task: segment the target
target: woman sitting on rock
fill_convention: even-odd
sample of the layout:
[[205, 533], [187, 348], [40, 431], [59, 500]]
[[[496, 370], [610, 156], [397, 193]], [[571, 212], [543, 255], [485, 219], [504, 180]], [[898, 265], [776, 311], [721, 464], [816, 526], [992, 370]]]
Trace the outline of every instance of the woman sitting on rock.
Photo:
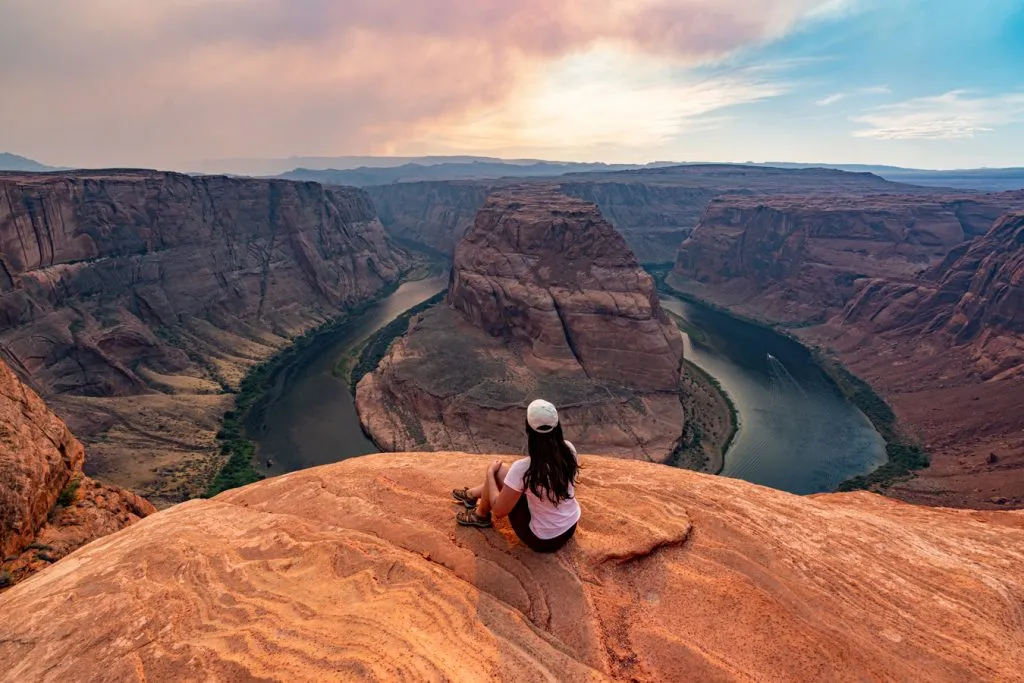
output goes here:
[[507, 466], [497, 459], [489, 465], [482, 486], [452, 490], [453, 497], [469, 508], [455, 516], [460, 526], [492, 527], [492, 515], [499, 517], [507, 516], [516, 534], [528, 547], [538, 552], [555, 552], [574, 535], [581, 512], [574, 495], [574, 485], [579, 465], [576, 450], [564, 437], [555, 406], [545, 400], [534, 400], [527, 409], [526, 422], [529, 456]]

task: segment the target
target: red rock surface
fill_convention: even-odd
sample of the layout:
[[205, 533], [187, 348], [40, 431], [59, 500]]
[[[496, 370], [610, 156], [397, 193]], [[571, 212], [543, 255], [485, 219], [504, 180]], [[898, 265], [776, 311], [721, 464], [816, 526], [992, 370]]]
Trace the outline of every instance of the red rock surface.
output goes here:
[[391, 249], [368, 196], [360, 190], [272, 180], [198, 177], [152, 171], [86, 171], [48, 174], [0, 174], [0, 348], [5, 359], [38, 388], [90, 449], [89, 471], [168, 503], [189, 496], [188, 484], [209, 475], [219, 417], [231, 405], [228, 394], [252, 364], [265, 359], [298, 334], [372, 296], [397, 277], [402, 260]]
[[[148, 503], [129, 492], [95, 483], [82, 475], [85, 454], [83, 446], [71, 433], [63, 422], [49, 410], [38, 395], [22, 383], [6, 364], [0, 361], [0, 571], [4, 576], [0, 588], [63, 556], [92, 539], [117, 530], [155, 510]], [[76, 500], [66, 505], [57, 505], [61, 494], [73, 482], [78, 482]]]
[[684, 418], [679, 391], [682, 338], [661, 307], [651, 277], [641, 269], [629, 248], [593, 205], [545, 189], [525, 188], [492, 196], [456, 252], [447, 302], [414, 319], [406, 336], [394, 343], [376, 371], [359, 382], [356, 402], [363, 425], [385, 450], [456, 449], [483, 452], [520, 449], [524, 440], [522, 408], [539, 395], [556, 403], [574, 433], [568, 437], [610, 454], [663, 462], [672, 456], [682, 434]]
[[478, 477], [490, 457], [418, 453], [371, 456], [280, 477], [209, 499], [182, 504], [89, 545], [0, 596], [0, 659], [10, 680], [352, 679], [423, 680], [829, 680], [1020, 681], [1024, 670], [1024, 513], [919, 508], [866, 493], [799, 497], [733, 480], [648, 464], [585, 456], [577, 493], [584, 513], [575, 539], [557, 555], [536, 555], [521, 545], [504, 522], [487, 531], [455, 527], [448, 491]]
[[695, 231], [679, 250], [673, 280], [679, 287], [762, 318], [795, 323], [823, 322], [842, 309], [855, 292], [855, 283], [862, 278], [911, 278], [943, 260], [950, 250], [987, 231], [997, 217], [1011, 207], [1024, 208], [1024, 196], [1020, 193], [999, 193], [986, 195], [964, 196], [905, 195], [789, 197], [725, 197], [712, 201]]

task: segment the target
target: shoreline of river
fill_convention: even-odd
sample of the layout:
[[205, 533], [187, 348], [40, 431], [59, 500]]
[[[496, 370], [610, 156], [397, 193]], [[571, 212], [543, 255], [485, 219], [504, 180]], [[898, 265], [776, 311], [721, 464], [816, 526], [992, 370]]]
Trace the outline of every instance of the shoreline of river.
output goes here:
[[792, 327], [746, 316], [690, 293], [678, 290], [667, 282], [668, 273], [659, 267], [647, 270], [654, 278], [659, 291], [694, 305], [700, 306], [742, 322], [768, 330], [787, 338], [805, 349], [843, 397], [866, 417], [885, 442], [886, 461], [865, 474], [847, 478], [835, 487], [836, 492], [866, 490], [876, 487], [883, 489], [914, 476], [916, 471], [928, 466], [929, 456], [917, 443], [904, 436], [891, 406], [865, 381], [852, 372], [826, 349], [810, 346], [790, 331]]
[[[725, 462], [729, 449], [735, 440], [740, 428], [739, 413], [731, 396], [711, 374], [696, 364], [684, 358], [683, 364], [682, 385], [687, 392], [682, 398], [687, 419], [683, 438], [686, 443], [682, 443], [670, 464], [714, 475], [721, 475], [725, 467]], [[697, 391], [685, 386], [688, 381], [696, 386]], [[710, 440], [706, 441], [709, 431], [711, 435]]]
[[301, 365], [311, 352], [315, 355], [329, 339], [341, 333], [358, 318], [375, 306], [395, 294], [403, 284], [428, 279], [431, 270], [424, 270], [425, 264], [418, 264], [399, 274], [398, 278], [380, 289], [375, 295], [356, 304], [340, 314], [306, 331], [260, 363], [253, 365], [239, 383], [233, 408], [225, 412], [217, 436], [220, 454], [228, 457], [208, 484], [204, 497], [211, 497], [221, 492], [264, 479], [266, 475], [259, 470], [257, 461], [258, 449], [257, 440], [248, 433], [247, 425], [251, 412], [265, 400], [278, 374], [287, 370], [293, 362]]

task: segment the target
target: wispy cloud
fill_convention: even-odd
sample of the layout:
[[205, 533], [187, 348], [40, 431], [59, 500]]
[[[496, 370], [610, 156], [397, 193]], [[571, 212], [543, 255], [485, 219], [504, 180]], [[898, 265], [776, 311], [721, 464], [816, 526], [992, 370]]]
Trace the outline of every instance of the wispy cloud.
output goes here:
[[989, 132], [1000, 126], [1024, 120], [1024, 92], [1007, 93], [995, 96], [978, 96], [964, 90], [954, 90], [938, 96], [918, 98], [895, 104], [882, 106], [852, 120], [868, 127], [854, 132], [854, 136], [891, 140], [907, 139], [944, 140], [970, 138]]
[[836, 103], [848, 97], [848, 93], [835, 93], [817, 101], [816, 100], [816, 104], [820, 106], [828, 106]]
[[[0, 84], [0, 148], [12, 147], [62, 163], [124, 163], [169, 164], [210, 156], [274, 156], [391, 151], [414, 131], [443, 131], [454, 136], [463, 122], [507, 106], [523, 107], [552, 68], [568, 58], [606, 47], [622, 55], [654, 59], [683, 72], [788, 34], [816, 10], [840, 7], [836, 0], [329, 0], [46, 0], [0, 0]], [[665, 104], [666, 92], [640, 90], [651, 104]], [[560, 134], [567, 141], [586, 130], [568, 128]], [[618, 100], [628, 89], [600, 94]], [[670, 107], [668, 117], [677, 117], [678, 107]]]
[[882, 95], [891, 93], [890, 87], [883, 85], [875, 86], [862, 88], [849, 92], [838, 92], [816, 101], [816, 104], [820, 106], [829, 106], [851, 97], [859, 96]]
[[549, 77], [539, 80], [535, 87], [484, 113], [473, 113], [458, 125], [425, 136], [458, 151], [477, 150], [500, 155], [525, 155], [537, 150], [561, 156], [572, 148], [597, 153], [611, 145], [657, 156], [660, 147], [680, 134], [721, 128], [730, 109], [780, 96], [796, 89], [784, 65], [760, 65], [698, 80], [681, 76], [657, 61], [637, 56], [621, 57], [601, 50], [571, 59], [553, 69]]

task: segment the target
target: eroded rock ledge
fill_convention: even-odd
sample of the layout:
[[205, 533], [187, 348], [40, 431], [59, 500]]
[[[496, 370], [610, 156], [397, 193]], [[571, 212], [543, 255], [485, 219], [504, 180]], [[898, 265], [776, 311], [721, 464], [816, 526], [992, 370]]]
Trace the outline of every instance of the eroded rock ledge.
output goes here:
[[59, 418], [50, 411], [38, 395], [22, 383], [9, 367], [0, 360], [0, 590], [55, 561], [91, 540], [118, 530], [155, 511], [152, 505], [132, 492], [95, 482], [83, 475], [85, 449]]
[[372, 456], [275, 478], [207, 500], [178, 505], [84, 548], [0, 597], [4, 621], [0, 655], [12, 680], [324, 679], [709, 680], [917, 680], [924, 671], [932, 681], [1019, 680], [1024, 667], [1024, 513], [964, 511], [915, 507], [866, 493], [799, 497], [741, 482], [637, 462], [585, 456], [578, 493], [584, 513], [576, 539], [557, 555], [536, 555], [519, 544], [505, 523], [490, 531], [457, 528], [448, 491], [475, 478], [491, 456], [413, 453]]

